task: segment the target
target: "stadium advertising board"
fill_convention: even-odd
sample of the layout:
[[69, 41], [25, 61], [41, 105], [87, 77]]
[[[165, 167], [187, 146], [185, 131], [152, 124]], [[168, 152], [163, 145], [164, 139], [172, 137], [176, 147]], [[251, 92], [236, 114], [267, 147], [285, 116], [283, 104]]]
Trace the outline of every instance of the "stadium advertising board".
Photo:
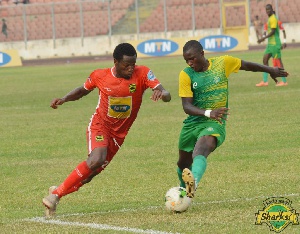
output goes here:
[[235, 38], [230, 36], [224, 35], [218, 35], [214, 36], [210, 36], [200, 39], [200, 42], [205, 50], [213, 52], [221, 52], [231, 50], [235, 48], [238, 44], [238, 40]]
[[151, 56], [164, 56], [175, 53], [178, 49], [179, 47], [178, 43], [172, 40], [164, 39], [152, 39], [154, 40], [150, 40], [144, 41], [142, 42], [137, 45], [137, 49], [140, 53]]
[[22, 63], [19, 55], [17, 50], [2, 50], [4, 51], [0, 51], [0, 67], [9, 67], [18, 66], [22, 66]]
[[237, 35], [237, 37], [230, 35], [214, 35], [201, 38], [200, 39], [195, 37], [187, 38], [182, 38], [160, 39], [155, 39], [140, 41], [131, 41], [130, 43], [137, 49], [138, 57], [153, 57], [175, 55], [182, 55], [182, 49], [184, 45], [187, 41], [192, 39], [197, 40], [201, 43], [206, 53], [207, 52], [214, 52], [237, 51], [248, 50], [248, 43], [244, 37]]

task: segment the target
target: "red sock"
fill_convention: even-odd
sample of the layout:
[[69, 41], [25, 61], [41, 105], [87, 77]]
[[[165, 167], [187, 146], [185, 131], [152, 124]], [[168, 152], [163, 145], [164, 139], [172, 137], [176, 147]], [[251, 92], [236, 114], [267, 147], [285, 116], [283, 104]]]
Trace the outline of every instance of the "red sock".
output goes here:
[[72, 187], [68, 190], [66, 191], [64, 195], [65, 195], [78, 191], [81, 186], [83, 186], [83, 184], [84, 183], [80, 182], [78, 184]]
[[70, 193], [78, 190], [82, 185], [81, 182], [87, 178], [88, 178], [92, 171], [91, 170], [88, 166], [86, 162], [87, 161], [84, 161], [77, 166], [65, 180], [57, 189], [53, 191], [53, 194], [56, 194], [60, 197], [64, 196]]

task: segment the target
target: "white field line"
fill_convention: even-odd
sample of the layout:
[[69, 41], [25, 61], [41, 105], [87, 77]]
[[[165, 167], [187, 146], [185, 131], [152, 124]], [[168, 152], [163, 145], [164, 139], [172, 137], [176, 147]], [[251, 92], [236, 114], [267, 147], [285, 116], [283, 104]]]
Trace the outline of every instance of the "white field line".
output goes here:
[[[69, 222], [58, 220], [60, 219], [52, 219], [50, 220], [43, 217], [36, 217], [34, 218], [23, 219], [23, 221], [31, 222], [44, 223], [60, 225], [71, 226], [77, 226], [103, 230], [107, 230], [124, 231], [136, 233], [151, 234], [174, 234], [170, 232], [164, 232], [148, 229], [147, 230], [125, 227], [120, 227], [111, 225], [91, 223]], [[250, 201], [254, 200], [267, 198], [272, 197], [295, 197], [300, 196], [300, 193], [292, 193], [288, 194], [269, 196], [260, 196], [249, 198], [238, 198], [221, 200], [204, 202], [197, 202], [193, 203], [193, 206], [202, 205], [214, 204], [227, 203], [233, 203], [241, 201]], [[68, 214], [57, 216], [57, 218], [62, 218], [72, 216], [83, 216], [96, 214], [119, 213], [135, 212], [145, 210], [162, 209], [162, 206], [150, 206], [150, 207], [138, 209], [125, 209], [109, 211], [103, 211], [87, 213], [80, 213]]]
[[[27, 221], [41, 223], [53, 224], [67, 226], [75, 226], [80, 227], [97, 229], [104, 230], [124, 231], [129, 232], [135, 233], [150, 234], [174, 234], [170, 232], [155, 231], [157, 230], [148, 229], [146, 230], [134, 228], [124, 227], [120, 227], [111, 225], [92, 223], [87, 223], [73, 222], [69, 222], [58, 220], [48, 220], [44, 218], [40, 218], [36, 217], [38, 218], [26, 219], [23, 221]], [[178, 234], [180, 233], [175, 233]]]

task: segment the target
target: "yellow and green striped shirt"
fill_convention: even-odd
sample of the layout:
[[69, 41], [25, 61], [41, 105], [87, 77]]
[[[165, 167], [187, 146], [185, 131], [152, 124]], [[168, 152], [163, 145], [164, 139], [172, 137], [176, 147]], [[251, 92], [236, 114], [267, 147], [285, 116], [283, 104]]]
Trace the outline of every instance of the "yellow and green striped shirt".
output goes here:
[[[179, 97], [193, 97], [193, 105], [198, 107], [202, 109], [214, 109], [222, 107], [228, 107], [228, 78], [230, 74], [234, 72], [238, 72], [241, 66], [241, 59], [226, 55], [208, 59], [209, 63], [209, 66], [207, 70], [203, 72], [198, 72], [194, 71], [191, 67], [187, 67], [180, 72], [179, 79]], [[201, 116], [188, 116], [184, 121], [184, 123], [193, 122], [204, 122], [208, 121], [207, 117]]]

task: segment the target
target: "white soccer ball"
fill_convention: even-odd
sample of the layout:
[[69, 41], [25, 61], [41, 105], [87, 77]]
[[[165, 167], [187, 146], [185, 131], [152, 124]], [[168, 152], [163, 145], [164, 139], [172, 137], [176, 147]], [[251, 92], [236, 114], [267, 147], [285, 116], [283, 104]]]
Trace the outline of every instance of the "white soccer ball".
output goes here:
[[168, 190], [165, 196], [165, 205], [167, 210], [177, 213], [180, 213], [185, 211], [188, 209], [192, 202], [192, 199], [186, 196], [186, 189], [182, 187], [172, 187], [172, 188]]

